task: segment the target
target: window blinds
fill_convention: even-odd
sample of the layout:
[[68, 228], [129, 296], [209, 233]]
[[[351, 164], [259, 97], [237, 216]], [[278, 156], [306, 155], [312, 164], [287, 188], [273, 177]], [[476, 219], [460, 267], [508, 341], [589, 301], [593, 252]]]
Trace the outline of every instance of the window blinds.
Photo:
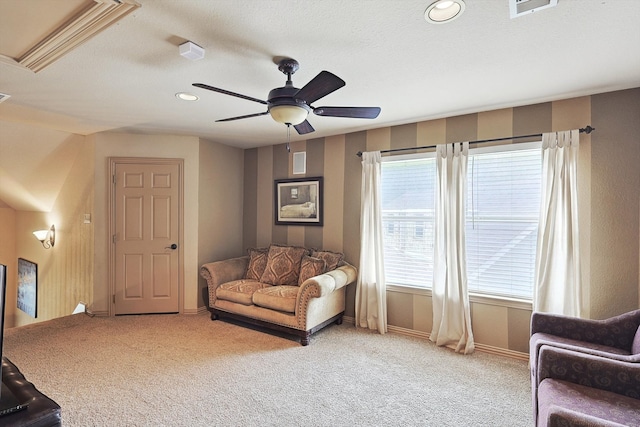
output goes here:
[[[470, 150], [468, 170], [466, 209], [466, 238], [468, 285], [470, 292], [528, 299], [532, 298], [538, 218], [539, 213], [541, 158], [538, 143], [533, 144], [519, 144]], [[436, 176], [435, 157], [423, 154], [385, 158], [382, 167], [382, 205], [384, 236], [385, 273], [388, 284], [430, 288], [432, 284], [433, 264], [433, 236]]]

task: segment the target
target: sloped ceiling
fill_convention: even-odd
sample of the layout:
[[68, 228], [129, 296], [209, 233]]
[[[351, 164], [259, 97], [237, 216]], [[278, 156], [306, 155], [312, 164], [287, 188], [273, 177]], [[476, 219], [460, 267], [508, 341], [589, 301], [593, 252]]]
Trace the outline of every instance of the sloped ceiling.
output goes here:
[[[346, 86], [313, 104], [318, 105], [382, 107], [382, 114], [374, 120], [310, 116], [309, 120], [317, 132], [301, 136], [292, 131], [292, 140], [303, 140], [381, 127], [640, 86], [640, 0], [559, 0], [557, 6], [510, 20], [508, 0], [467, 0], [465, 13], [445, 26], [426, 23], [423, 13], [433, 0], [268, 0], [136, 0], [141, 6], [37, 72], [0, 60], [0, 92], [12, 96], [0, 105], [0, 127], [9, 122], [34, 124], [51, 129], [83, 135], [112, 130], [131, 132], [193, 135], [234, 146], [246, 148], [282, 143], [286, 138], [286, 127], [265, 116], [217, 124], [217, 119], [265, 111], [264, 105], [192, 87], [192, 83], [200, 82], [264, 100], [271, 89], [284, 85], [285, 77], [275, 66], [277, 57], [293, 57], [301, 65], [292, 82], [300, 88], [324, 69], [346, 80]], [[0, 52], [6, 57], [17, 57], [25, 50], [26, 28], [43, 32], [57, 26], [61, 19], [87, 6], [82, 0], [0, 0]], [[9, 171], [2, 160], [3, 181], [24, 187], [31, 194], [40, 193], [21, 171]], [[206, 49], [205, 58], [194, 62], [179, 55], [178, 46], [188, 39]], [[196, 103], [178, 100], [174, 94], [185, 91], [201, 97]], [[0, 148], [4, 158], [7, 144], [19, 145], [6, 139], [11, 130], [2, 133]]]
[[0, 122], [0, 200], [16, 210], [50, 212], [59, 193], [69, 173], [79, 151], [79, 144], [83, 143], [84, 138], [74, 134], [16, 123], [8, 122]]

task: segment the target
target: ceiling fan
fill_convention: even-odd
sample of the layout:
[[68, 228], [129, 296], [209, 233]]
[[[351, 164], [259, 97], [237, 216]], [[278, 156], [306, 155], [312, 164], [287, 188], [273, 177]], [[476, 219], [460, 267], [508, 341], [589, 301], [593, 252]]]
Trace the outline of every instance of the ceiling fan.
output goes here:
[[267, 111], [258, 113], [216, 120], [216, 122], [231, 121], [270, 114], [275, 121], [294, 127], [299, 134], [307, 134], [315, 130], [307, 120], [308, 113], [312, 111], [316, 115], [321, 116], [374, 119], [378, 116], [381, 110], [379, 107], [340, 107], [332, 106], [312, 107], [312, 103], [342, 87], [346, 84], [342, 79], [327, 71], [321, 72], [301, 89], [294, 87], [290, 77], [299, 69], [299, 64], [295, 59], [285, 58], [279, 61], [278, 69], [288, 76], [285, 86], [273, 89], [269, 93], [267, 101], [262, 100], [200, 83], [194, 83], [193, 86], [267, 105]]

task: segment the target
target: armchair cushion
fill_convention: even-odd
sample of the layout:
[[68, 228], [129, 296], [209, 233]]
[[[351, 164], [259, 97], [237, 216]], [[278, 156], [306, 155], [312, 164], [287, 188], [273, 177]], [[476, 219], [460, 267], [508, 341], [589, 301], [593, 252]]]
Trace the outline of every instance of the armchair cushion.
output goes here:
[[606, 391], [566, 381], [547, 378], [539, 385], [540, 398], [539, 402], [540, 410], [538, 426], [623, 426], [640, 425], [640, 400]]
[[269, 253], [265, 270], [261, 277], [260, 282], [275, 285], [287, 285], [294, 286], [298, 284], [299, 275], [301, 262], [304, 255], [308, 254], [308, 250], [304, 247], [288, 246], [281, 246], [272, 244], [269, 249]]
[[[536, 370], [532, 378], [534, 418], [538, 426], [553, 425], [570, 425], [574, 426], [589, 425], [619, 425], [608, 421], [607, 415], [599, 414], [606, 419], [596, 418], [599, 422], [585, 423], [585, 419], [596, 416], [594, 410], [611, 409], [616, 407], [606, 402], [629, 402], [633, 408], [640, 408], [640, 363], [611, 359], [551, 345], [541, 345]], [[556, 408], [574, 413], [573, 418], [580, 417], [580, 423], [555, 424], [548, 421], [551, 413], [564, 420], [557, 412]], [[563, 393], [571, 393], [566, 397], [580, 401], [563, 403], [559, 395]], [[582, 406], [594, 407], [582, 414]], [[559, 394], [560, 389], [568, 389]], [[623, 425], [640, 425], [636, 423]], [[563, 386], [560, 382], [568, 383]]]
[[590, 387], [604, 390], [624, 396], [640, 399], [640, 363], [623, 361], [597, 356], [576, 351], [547, 345], [543, 345], [540, 350], [537, 372], [538, 385], [547, 378], [551, 378], [575, 383]]

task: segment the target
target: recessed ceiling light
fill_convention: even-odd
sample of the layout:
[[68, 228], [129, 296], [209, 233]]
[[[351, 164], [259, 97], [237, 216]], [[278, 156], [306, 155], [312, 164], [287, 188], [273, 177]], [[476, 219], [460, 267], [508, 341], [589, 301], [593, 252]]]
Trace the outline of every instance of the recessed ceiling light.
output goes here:
[[183, 92], [179, 92], [181, 93], [176, 93], [175, 96], [180, 99], [186, 101], [196, 101], [200, 98], [197, 96], [189, 93]]
[[440, 24], [450, 22], [460, 16], [465, 9], [465, 4], [463, 0], [438, 0], [430, 5], [425, 12], [425, 18], [429, 23]]

